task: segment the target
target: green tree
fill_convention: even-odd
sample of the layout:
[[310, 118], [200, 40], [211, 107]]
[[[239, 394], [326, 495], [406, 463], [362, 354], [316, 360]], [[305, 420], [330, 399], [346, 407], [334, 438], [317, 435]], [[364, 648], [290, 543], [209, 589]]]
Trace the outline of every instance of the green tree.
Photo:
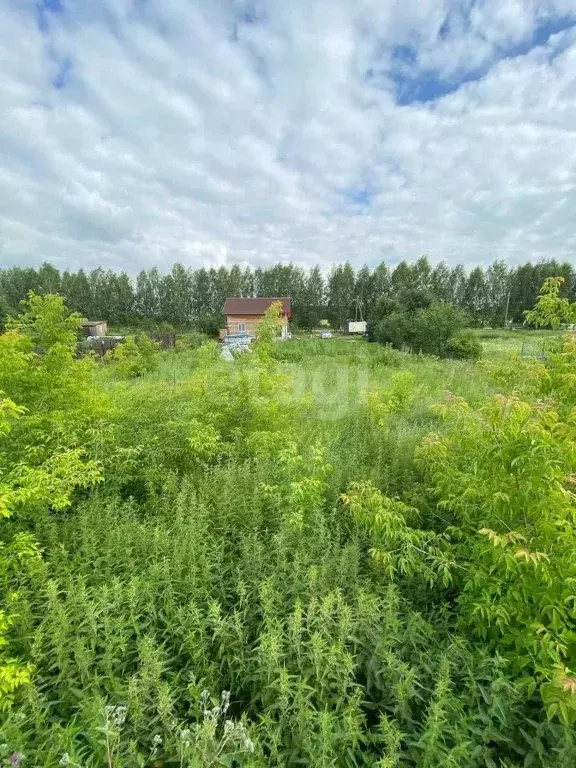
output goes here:
[[81, 268], [78, 272], [73, 272], [65, 271], [62, 276], [61, 283], [61, 291], [66, 300], [66, 304], [71, 311], [76, 312], [89, 319], [100, 319], [90, 317], [90, 313], [92, 306], [91, 288], [89, 278]]
[[465, 305], [465, 295], [467, 284], [467, 277], [464, 268], [460, 263], [451, 270], [449, 282], [449, 298], [448, 302], [458, 307], [463, 308]]
[[[8, 330], [0, 336], [0, 520], [17, 515], [22, 521], [36, 518], [50, 509], [65, 510], [71, 505], [75, 489], [88, 487], [101, 480], [101, 468], [98, 462], [85, 458], [89, 431], [100, 412], [100, 399], [94, 394], [92, 361], [75, 359], [76, 340], [80, 317], [67, 312], [62, 297], [53, 295], [40, 296], [30, 293], [22, 314], [7, 321]], [[33, 670], [31, 664], [16, 658], [10, 653], [9, 631], [16, 618], [11, 606], [17, 602], [17, 589], [40, 557], [40, 548], [32, 536], [23, 529], [11, 536], [3, 533], [0, 548], [0, 711], [11, 707], [18, 688], [30, 681]]]
[[61, 292], [61, 277], [59, 271], [53, 266], [44, 261], [38, 271], [38, 292], [44, 294], [55, 294]]
[[104, 413], [106, 398], [94, 385], [94, 361], [89, 357], [77, 359], [77, 340], [81, 317], [66, 310], [63, 297], [54, 295], [41, 296], [31, 293], [24, 305], [24, 311], [19, 316], [9, 319], [6, 332], [0, 336], [0, 388], [6, 396], [26, 409], [26, 413], [14, 426], [11, 433], [11, 442], [14, 460], [30, 451], [30, 446], [34, 445], [34, 454], [40, 462], [61, 447], [82, 450], [88, 441], [87, 435]]
[[486, 271], [485, 280], [486, 304], [484, 315], [484, 319], [493, 325], [499, 326], [503, 326], [505, 319], [510, 287], [510, 272], [505, 263], [501, 260], [496, 260], [490, 265]]
[[413, 270], [411, 266], [405, 261], [401, 261], [394, 269], [391, 276], [392, 287], [396, 294], [414, 287]]
[[469, 275], [465, 286], [463, 307], [476, 322], [480, 322], [484, 319], [486, 304], [486, 285], [483, 271], [481, 267], [476, 267]]
[[332, 270], [328, 280], [327, 293], [329, 317], [334, 327], [338, 328], [342, 328], [346, 320], [353, 316], [355, 303], [355, 278], [354, 271], [350, 263], [346, 262], [344, 265], [336, 267]]
[[374, 275], [366, 264], [357, 272], [354, 290], [355, 296], [355, 300], [359, 301], [364, 315], [366, 315], [373, 306], [375, 299], [375, 288]]
[[436, 300], [446, 303], [454, 303], [454, 294], [451, 283], [451, 273], [449, 268], [444, 261], [440, 261], [433, 269], [430, 278], [430, 288]]
[[412, 338], [410, 344], [413, 350], [440, 356], [450, 356], [451, 349], [449, 340], [464, 329], [467, 323], [467, 318], [464, 312], [453, 306], [444, 304], [434, 304], [427, 308], [419, 310], [415, 313], [412, 323]]
[[122, 378], [133, 378], [141, 376], [155, 369], [158, 365], [159, 344], [151, 339], [146, 333], [141, 333], [136, 336], [128, 335], [123, 342], [106, 354], [106, 361], [112, 365], [115, 373]]
[[315, 266], [309, 272], [306, 280], [300, 313], [300, 323], [302, 327], [310, 330], [317, 327], [321, 319], [326, 314], [325, 295], [325, 282], [319, 267]]
[[432, 269], [428, 257], [424, 255], [418, 259], [412, 268], [413, 287], [419, 289], [428, 291], [432, 289]]
[[143, 269], [138, 274], [136, 282], [135, 303], [136, 312], [141, 320], [147, 319], [157, 321], [163, 319], [160, 298], [160, 286], [161, 278], [158, 269], [154, 268], [148, 271]]

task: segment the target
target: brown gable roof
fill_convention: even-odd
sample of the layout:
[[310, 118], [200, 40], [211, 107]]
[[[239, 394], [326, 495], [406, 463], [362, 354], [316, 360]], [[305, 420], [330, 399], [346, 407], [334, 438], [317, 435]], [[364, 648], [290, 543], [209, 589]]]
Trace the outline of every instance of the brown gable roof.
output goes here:
[[282, 303], [283, 311], [285, 315], [290, 316], [291, 310], [291, 299], [288, 297], [259, 297], [257, 298], [228, 298], [225, 303], [224, 308], [224, 313], [228, 315], [241, 315], [264, 314], [272, 303], [278, 301]]

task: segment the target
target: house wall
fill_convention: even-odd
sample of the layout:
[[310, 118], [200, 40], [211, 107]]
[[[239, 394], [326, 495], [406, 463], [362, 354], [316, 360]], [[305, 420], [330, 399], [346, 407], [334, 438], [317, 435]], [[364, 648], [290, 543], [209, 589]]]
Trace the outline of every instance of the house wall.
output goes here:
[[104, 321], [96, 324], [89, 325], [85, 325], [81, 326], [82, 330], [86, 335], [91, 337], [106, 336], [107, 334], [107, 323], [108, 322]]
[[[246, 332], [251, 335], [255, 335], [257, 327], [264, 317], [262, 314], [255, 314], [253, 315], [227, 315], [227, 329], [229, 334], [240, 333], [238, 325], [244, 323]], [[287, 331], [288, 323], [288, 319], [285, 317], [282, 318], [283, 332]]]

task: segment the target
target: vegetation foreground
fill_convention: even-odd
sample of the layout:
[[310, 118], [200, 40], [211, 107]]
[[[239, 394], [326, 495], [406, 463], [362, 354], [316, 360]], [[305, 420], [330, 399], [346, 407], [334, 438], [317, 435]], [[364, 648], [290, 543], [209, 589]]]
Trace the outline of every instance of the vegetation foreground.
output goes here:
[[12, 766], [317, 766], [568, 768], [576, 764], [576, 503], [576, 337], [538, 336], [538, 355], [522, 357], [511, 331], [483, 340], [485, 359], [479, 363], [408, 354], [360, 340], [274, 342], [266, 325], [254, 352], [227, 364], [213, 342], [161, 354], [136, 342], [103, 366], [75, 356], [78, 317], [68, 314], [59, 296], [33, 297], [0, 338], [0, 584], [0, 759]]

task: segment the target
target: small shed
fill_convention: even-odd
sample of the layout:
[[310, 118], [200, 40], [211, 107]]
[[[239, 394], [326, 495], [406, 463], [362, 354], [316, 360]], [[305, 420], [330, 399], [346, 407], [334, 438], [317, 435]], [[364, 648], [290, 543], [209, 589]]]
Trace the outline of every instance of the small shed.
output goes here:
[[107, 321], [101, 320], [94, 321], [86, 320], [81, 324], [81, 329], [85, 336], [91, 337], [95, 337], [106, 336], [108, 332]]
[[365, 334], [367, 329], [367, 325], [366, 321], [360, 320], [353, 321], [349, 319], [346, 323], [346, 332], [349, 334]]

